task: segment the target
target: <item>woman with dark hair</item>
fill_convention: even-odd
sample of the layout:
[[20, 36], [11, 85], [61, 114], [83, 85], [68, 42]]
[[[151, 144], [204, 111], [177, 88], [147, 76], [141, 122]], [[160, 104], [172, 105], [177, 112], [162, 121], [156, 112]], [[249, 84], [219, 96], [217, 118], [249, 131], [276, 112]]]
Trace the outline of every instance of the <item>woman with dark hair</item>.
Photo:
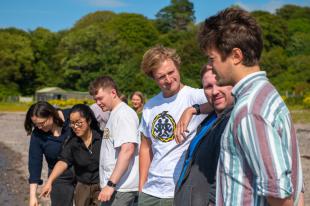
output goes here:
[[52, 185], [56, 178], [64, 172], [69, 166], [73, 166], [76, 174], [77, 183], [75, 191], [75, 205], [77, 206], [100, 205], [100, 201], [98, 201], [98, 196], [100, 192], [99, 177], [99, 160], [102, 137], [102, 133], [98, 125], [98, 123], [92, 111], [89, 106], [82, 104], [78, 104], [73, 106], [70, 113], [70, 126], [72, 130], [72, 136], [62, 151], [59, 157], [59, 160], [56, 164], [44, 187], [40, 196], [47, 196], [52, 190]]
[[[30, 189], [29, 206], [38, 206], [38, 201], [36, 195], [37, 186], [42, 184], [41, 176], [43, 157], [44, 156], [48, 165], [48, 172], [49, 175], [57, 161], [57, 158], [62, 148], [64, 143], [70, 136], [70, 129], [66, 120], [69, 112], [67, 109], [63, 111], [55, 109], [49, 102], [40, 101], [32, 105], [31, 105], [26, 114], [24, 125], [27, 134], [31, 136], [29, 151], [28, 169], [30, 174], [29, 179]], [[51, 200], [52, 206], [73, 206], [73, 199], [75, 180], [73, 170], [68, 169], [53, 183], [53, 191], [51, 194]]]

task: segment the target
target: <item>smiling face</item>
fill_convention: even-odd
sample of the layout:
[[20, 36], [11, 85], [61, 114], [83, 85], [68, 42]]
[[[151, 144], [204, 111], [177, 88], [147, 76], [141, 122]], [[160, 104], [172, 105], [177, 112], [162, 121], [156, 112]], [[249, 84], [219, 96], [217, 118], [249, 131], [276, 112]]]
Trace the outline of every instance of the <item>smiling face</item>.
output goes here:
[[132, 105], [135, 110], [140, 109], [142, 107], [143, 107], [142, 99], [138, 95], [134, 94], [131, 99]]
[[53, 127], [53, 118], [51, 117], [46, 118], [40, 117], [38, 117], [34, 115], [34, 116], [31, 117], [32, 123], [33, 121], [34, 126], [41, 130], [45, 132], [51, 131], [51, 130]]
[[76, 135], [76, 136], [81, 137], [85, 135], [90, 129], [90, 124], [91, 123], [87, 122], [86, 118], [82, 117], [80, 114], [80, 112], [72, 112], [70, 115], [70, 126]]
[[204, 92], [207, 98], [209, 103], [212, 105], [216, 112], [216, 113], [220, 113], [224, 110], [229, 106], [233, 104], [233, 96], [231, 95], [232, 87], [233, 86], [218, 86], [217, 83], [215, 76], [212, 71], [212, 69], [211, 69], [206, 72], [205, 73], [202, 78], [202, 81]]
[[213, 72], [216, 76], [217, 83], [220, 87], [221, 86], [233, 85], [233, 79], [232, 75], [233, 73], [233, 69], [231, 60], [231, 56], [228, 56], [223, 62], [220, 54], [217, 50], [213, 49], [209, 49], [207, 52], [207, 53], [209, 60], [209, 65], [212, 66]]
[[156, 83], [159, 87], [163, 93], [164, 97], [170, 97], [174, 95], [179, 91], [181, 87], [180, 78], [180, 74], [178, 69], [172, 60], [168, 59], [166, 59], [159, 68], [153, 71], [152, 75]]

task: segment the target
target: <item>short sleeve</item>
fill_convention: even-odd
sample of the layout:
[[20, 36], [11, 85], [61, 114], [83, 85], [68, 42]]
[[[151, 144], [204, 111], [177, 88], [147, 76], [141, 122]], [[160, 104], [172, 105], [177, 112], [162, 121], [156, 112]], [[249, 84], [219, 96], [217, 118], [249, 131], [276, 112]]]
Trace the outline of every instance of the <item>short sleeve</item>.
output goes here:
[[204, 89], [198, 89], [192, 88], [189, 95], [191, 98], [191, 105], [196, 104], [203, 104], [208, 102], [203, 90]]
[[142, 115], [138, 131], [141, 132], [143, 135], [144, 136], [148, 138], [149, 136], [148, 132], [146, 131], [148, 131], [147, 124], [145, 118], [145, 112], [143, 112]]
[[120, 147], [122, 144], [127, 143], [135, 143], [139, 144], [139, 135], [138, 127], [139, 121], [136, 113], [132, 112], [133, 113], [128, 113], [121, 118], [118, 118], [117, 124], [115, 125], [116, 127], [113, 132], [114, 143], [114, 147]]
[[289, 196], [293, 193], [291, 178], [292, 169], [291, 166], [291, 157], [288, 150], [287, 143], [282, 139], [274, 126], [264, 118], [259, 115], [249, 114], [242, 119], [236, 130], [237, 138], [244, 156], [255, 177], [257, 193], [261, 196], [270, 196], [278, 198], [284, 198]]

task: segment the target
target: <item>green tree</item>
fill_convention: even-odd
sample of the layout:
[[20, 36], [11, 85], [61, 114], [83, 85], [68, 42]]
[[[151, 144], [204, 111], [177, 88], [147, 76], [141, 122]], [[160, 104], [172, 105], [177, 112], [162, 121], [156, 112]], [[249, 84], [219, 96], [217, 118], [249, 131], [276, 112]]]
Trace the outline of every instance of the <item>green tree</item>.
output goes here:
[[260, 64], [262, 69], [267, 72], [269, 78], [272, 80], [275, 78], [277, 78], [278, 75], [286, 71], [288, 62], [287, 61], [288, 56], [287, 58], [285, 51], [282, 47], [275, 47], [267, 51], [263, 51]]
[[[58, 59], [61, 64], [65, 80], [60, 86], [71, 89], [86, 90], [90, 81], [99, 75], [108, 74], [114, 77], [118, 80], [120, 75], [120, 68], [122, 68], [127, 61], [134, 65], [140, 64], [138, 62], [134, 64], [131, 60], [137, 56], [141, 57], [145, 49], [153, 44], [159, 34], [153, 24], [142, 15], [124, 13], [124, 14], [115, 15], [112, 19], [106, 22], [97, 22], [83, 28], [71, 30], [61, 41], [58, 48], [59, 52]], [[138, 71], [136, 69], [128, 71], [134, 74]], [[126, 68], [133, 68], [130, 66], [126, 65]]]
[[[35, 87], [52, 86], [57, 85], [61, 80], [61, 75], [59, 67], [56, 64], [54, 58], [59, 41], [59, 35], [50, 31], [47, 29], [40, 27], [30, 32], [31, 44], [33, 50], [34, 56], [33, 67], [35, 71]], [[51, 77], [53, 78], [46, 78]]]
[[74, 27], [71, 29], [82, 29], [96, 23], [102, 24], [108, 22], [116, 16], [116, 15], [114, 12], [110, 11], [95, 11], [97, 12], [90, 13], [83, 17], [75, 23]]
[[34, 89], [33, 87], [34, 73], [32, 65], [32, 62], [34, 58], [33, 53], [31, 46], [31, 41], [28, 34], [26, 32], [12, 28], [8, 29], [1, 29], [0, 32], [0, 83], [1, 95], [10, 95], [20, 93], [24, 95], [28, 95], [33, 93]]
[[262, 29], [264, 41], [264, 47], [267, 51], [269, 50], [273, 47], [279, 47], [279, 46], [283, 48], [287, 45], [288, 38], [287, 33], [287, 26], [284, 20], [279, 17], [264, 11], [254, 11], [252, 13], [260, 25]]
[[309, 60], [310, 56], [308, 55], [301, 55], [297, 56], [291, 57], [287, 60], [287, 70], [284, 72], [278, 75], [273, 81], [279, 90], [283, 92], [286, 91], [295, 92], [298, 94], [305, 93], [310, 91], [310, 64]]
[[302, 7], [295, 5], [291, 5], [287, 4], [289, 5], [284, 5], [284, 6], [276, 10], [276, 15], [285, 20], [296, 19], [310, 19], [310, 7]]
[[163, 33], [167, 32], [171, 30], [186, 30], [188, 25], [194, 23], [195, 19], [193, 5], [194, 4], [187, 0], [171, 0], [171, 4], [169, 6], [165, 7], [159, 11], [156, 15], [157, 18], [156, 21], [157, 28]]

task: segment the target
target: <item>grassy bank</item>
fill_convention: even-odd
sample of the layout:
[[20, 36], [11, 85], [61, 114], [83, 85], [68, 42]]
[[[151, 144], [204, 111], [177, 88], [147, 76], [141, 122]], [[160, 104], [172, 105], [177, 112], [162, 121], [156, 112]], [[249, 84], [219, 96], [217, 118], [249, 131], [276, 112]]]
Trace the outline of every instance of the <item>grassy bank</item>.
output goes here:
[[295, 123], [310, 123], [310, 109], [304, 109], [302, 110], [290, 110], [292, 115], [293, 121]]
[[[294, 123], [310, 123], [310, 109], [305, 109], [301, 106], [290, 106], [289, 108], [291, 112]], [[24, 103], [8, 103], [0, 102], [0, 112], [26, 112], [29, 107], [29, 105]]]
[[26, 112], [29, 107], [29, 105], [24, 103], [14, 103], [0, 102], [0, 112]]

